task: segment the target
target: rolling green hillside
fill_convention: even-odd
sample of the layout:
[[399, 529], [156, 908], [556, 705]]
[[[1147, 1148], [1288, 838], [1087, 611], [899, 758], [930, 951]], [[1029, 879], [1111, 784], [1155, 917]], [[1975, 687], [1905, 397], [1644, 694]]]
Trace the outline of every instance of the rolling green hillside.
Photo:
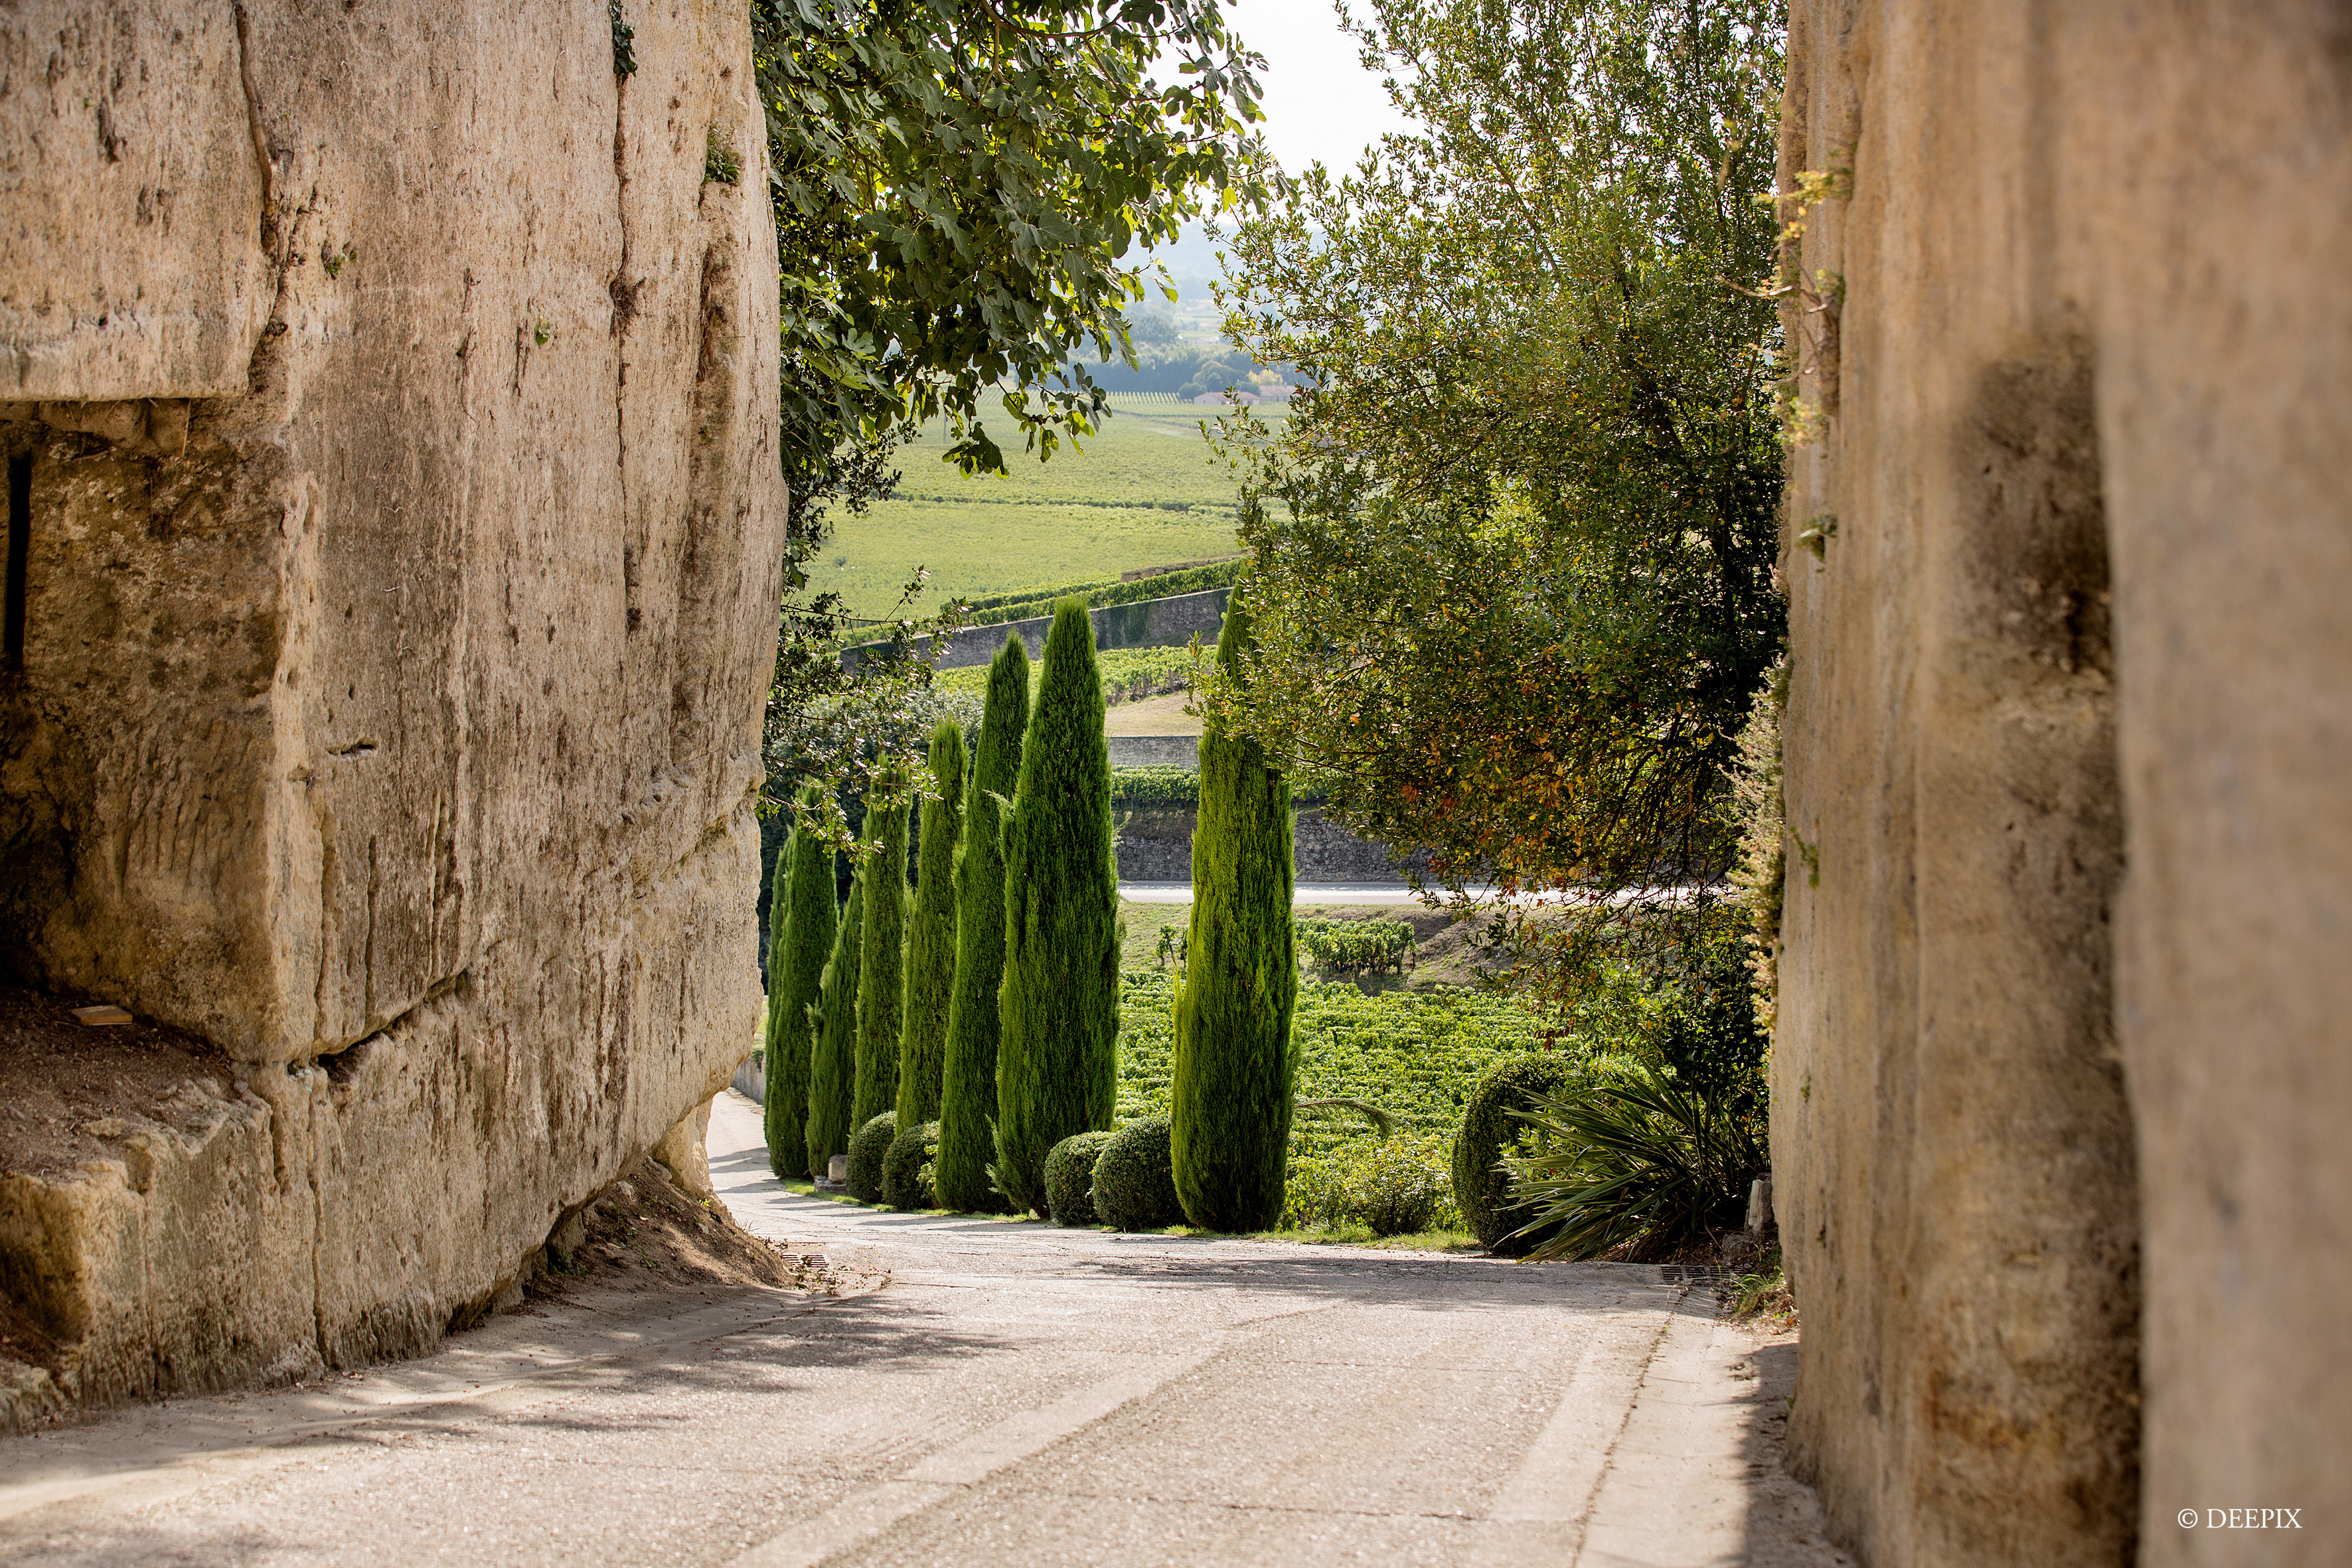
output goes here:
[[881, 616], [895, 608], [898, 588], [922, 565], [933, 573], [923, 610], [946, 595], [977, 595], [1119, 574], [1150, 566], [1234, 554], [1235, 478], [1200, 437], [1199, 421], [1214, 411], [1160, 399], [1114, 398], [1115, 416], [1076, 453], [1065, 447], [1045, 463], [1015, 451], [1010, 475], [964, 477], [941, 459], [950, 441], [938, 426], [898, 453], [899, 494], [863, 516], [836, 515], [835, 538], [813, 568], [814, 587], [842, 592], [854, 616]]

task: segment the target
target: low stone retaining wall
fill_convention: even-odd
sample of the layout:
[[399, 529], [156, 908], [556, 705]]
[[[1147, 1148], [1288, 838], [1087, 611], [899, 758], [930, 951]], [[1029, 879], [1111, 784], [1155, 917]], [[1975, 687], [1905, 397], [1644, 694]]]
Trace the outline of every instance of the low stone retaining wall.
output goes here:
[[[1299, 882], [1359, 882], [1393, 885], [1403, 881], [1403, 873], [1388, 845], [1362, 838], [1326, 819], [1319, 806], [1299, 809], [1295, 822], [1296, 877]], [[1150, 806], [1121, 813], [1118, 847], [1118, 872], [1122, 881], [1185, 882], [1191, 879], [1191, 846], [1198, 813], [1193, 807]]]
[[1108, 737], [1109, 760], [1113, 767], [1173, 766], [1197, 772], [1199, 764], [1199, 736], [1192, 735], [1113, 736]]

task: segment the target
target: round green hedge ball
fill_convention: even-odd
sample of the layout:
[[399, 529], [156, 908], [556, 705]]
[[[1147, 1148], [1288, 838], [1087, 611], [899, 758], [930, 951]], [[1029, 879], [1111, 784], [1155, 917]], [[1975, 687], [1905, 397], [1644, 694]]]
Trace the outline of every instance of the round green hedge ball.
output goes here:
[[1511, 1237], [1522, 1219], [1510, 1204], [1508, 1175], [1498, 1166], [1501, 1157], [1527, 1125], [1510, 1113], [1533, 1110], [1539, 1097], [1567, 1088], [1574, 1075], [1570, 1060], [1555, 1053], [1526, 1053], [1494, 1063], [1479, 1079], [1468, 1097], [1463, 1126], [1454, 1147], [1452, 1175], [1456, 1203], [1467, 1227], [1488, 1250], [1499, 1256], [1522, 1256], [1544, 1238], [1540, 1236]]
[[846, 1186], [851, 1196], [863, 1203], [873, 1204], [881, 1200], [882, 1163], [896, 1135], [896, 1111], [885, 1111], [870, 1119], [853, 1134], [847, 1152]]
[[1050, 1216], [1056, 1225], [1073, 1227], [1095, 1226], [1099, 1221], [1092, 1202], [1091, 1188], [1097, 1159], [1113, 1134], [1104, 1130], [1076, 1134], [1055, 1144], [1046, 1156], [1044, 1174]]
[[1153, 1230], [1180, 1223], [1185, 1218], [1173, 1180], [1170, 1121], [1165, 1116], [1140, 1119], [1111, 1134], [1094, 1164], [1092, 1205], [1102, 1222], [1122, 1231]]
[[894, 1208], [911, 1210], [934, 1208], [937, 1203], [929, 1168], [938, 1147], [938, 1122], [926, 1122], [894, 1135], [881, 1163], [881, 1202]]

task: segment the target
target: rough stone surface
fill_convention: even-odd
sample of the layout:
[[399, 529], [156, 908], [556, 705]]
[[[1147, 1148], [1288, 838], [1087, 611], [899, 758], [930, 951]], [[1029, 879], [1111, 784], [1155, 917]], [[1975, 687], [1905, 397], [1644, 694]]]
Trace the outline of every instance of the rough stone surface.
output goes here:
[[[2231, 7], [1803, 0], [1794, 5], [1781, 183], [1821, 171], [1831, 196], [1805, 216], [1802, 292], [1785, 306], [1810, 440], [1793, 451], [1784, 556], [1793, 669], [1784, 731], [1790, 861], [1773, 1089], [1774, 1200], [1807, 1332], [1790, 1437], [1839, 1533], [1873, 1563], [2336, 1563], [2352, 1510], [2352, 1390], [2332, 1347], [2352, 1214], [2351, 1018], [2352, 769], [2352, 37], [2340, 9], [2265, 1]], [[2177, 1513], [2212, 1506], [2304, 1508], [2302, 1532], [2183, 1531]]]
[[[1308, 806], [1295, 813], [1294, 837], [1297, 878], [1304, 883], [1402, 884], [1403, 875], [1389, 846], [1359, 837], [1326, 817], [1320, 806]], [[1192, 842], [1199, 814], [1190, 806], [1144, 806], [1119, 810], [1116, 854], [1122, 881], [1190, 883], [1192, 874]]]
[[[722, 1085], [756, 1025], [757, 719], [772, 657], [782, 498], [776, 459], [773, 258], [744, 12], [721, 3], [625, 4], [638, 70], [618, 79], [605, 8], [524, 0], [509, 5], [33, 0], [0, 15], [0, 435], [27, 498], [22, 667], [0, 673], [0, 962], [29, 986], [119, 1003], [226, 1056], [205, 1110], [117, 1139], [121, 1152], [63, 1173], [25, 1173], [0, 1146], [0, 1270], [69, 1344], [59, 1383], [85, 1402], [265, 1380], [430, 1347], [448, 1323], [506, 1294], [552, 1225]], [[740, 185], [702, 179], [712, 137], [743, 153]]]

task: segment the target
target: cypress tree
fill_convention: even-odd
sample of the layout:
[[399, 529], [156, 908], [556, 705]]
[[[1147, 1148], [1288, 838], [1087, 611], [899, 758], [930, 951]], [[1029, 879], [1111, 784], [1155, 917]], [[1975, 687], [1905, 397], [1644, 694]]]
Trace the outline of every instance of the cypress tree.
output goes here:
[[939, 1205], [949, 1209], [980, 1213], [1003, 1206], [987, 1173], [994, 1153], [997, 1052], [1000, 1031], [999, 992], [1005, 946], [1005, 903], [1001, 804], [1016, 790], [1029, 707], [1029, 658], [1019, 635], [1010, 633], [991, 668], [962, 837], [954, 874], [957, 903], [956, 952], [934, 1176]]
[[[771, 1169], [777, 1177], [798, 1176], [809, 1168], [806, 1137], [814, 1037], [811, 1010], [819, 1001], [824, 969], [835, 942], [840, 915], [835, 905], [831, 848], [796, 824], [793, 834], [778, 853], [772, 886], [768, 1012], [763, 1047], [763, 1120]], [[814, 785], [802, 793], [801, 806], [813, 813], [819, 797]]]
[[873, 858], [860, 874], [866, 891], [858, 994], [853, 1124], [862, 1128], [872, 1117], [896, 1108], [907, 913], [908, 808], [905, 803], [880, 804], [868, 797], [866, 832], [873, 845]]
[[822, 975], [813, 1051], [808, 1120], [804, 1142], [812, 1179], [823, 1179], [831, 1155], [845, 1152], [856, 1124], [852, 1118], [856, 1058], [856, 1017], [862, 945], [864, 877], [855, 878], [836, 930], [835, 943]]
[[896, 1124], [902, 1129], [918, 1129], [937, 1121], [942, 1091], [945, 1047], [957, 948], [954, 863], [962, 825], [966, 752], [960, 725], [945, 720], [933, 730], [929, 758], [941, 795], [922, 804], [915, 907], [908, 933], [902, 1010]]
[[[1225, 735], [1212, 722], [1201, 737], [1198, 819], [1192, 845], [1192, 907], [1183, 981], [1175, 1010], [1171, 1121], [1174, 1181], [1185, 1215], [1193, 1225], [1229, 1233], [1270, 1228], [1283, 1213], [1296, 1060], [1289, 1037], [1297, 986], [1292, 910], [1294, 860], [1289, 788], [1253, 739]], [[1248, 635], [1247, 614], [1237, 595], [1229, 602], [1217, 655], [1227, 679], [1236, 678]]]
[[1115, 1106], [1118, 939], [1105, 710], [1090, 624], [1083, 601], [1071, 596], [1057, 603], [1045, 650], [1038, 699], [1024, 743], [1018, 786], [1003, 827], [1006, 930], [998, 1062], [997, 1181], [1018, 1208], [1044, 1212], [1046, 1204], [1043, 1165], [1053, 1145], [1076, 1132], [1109, 1128]]

